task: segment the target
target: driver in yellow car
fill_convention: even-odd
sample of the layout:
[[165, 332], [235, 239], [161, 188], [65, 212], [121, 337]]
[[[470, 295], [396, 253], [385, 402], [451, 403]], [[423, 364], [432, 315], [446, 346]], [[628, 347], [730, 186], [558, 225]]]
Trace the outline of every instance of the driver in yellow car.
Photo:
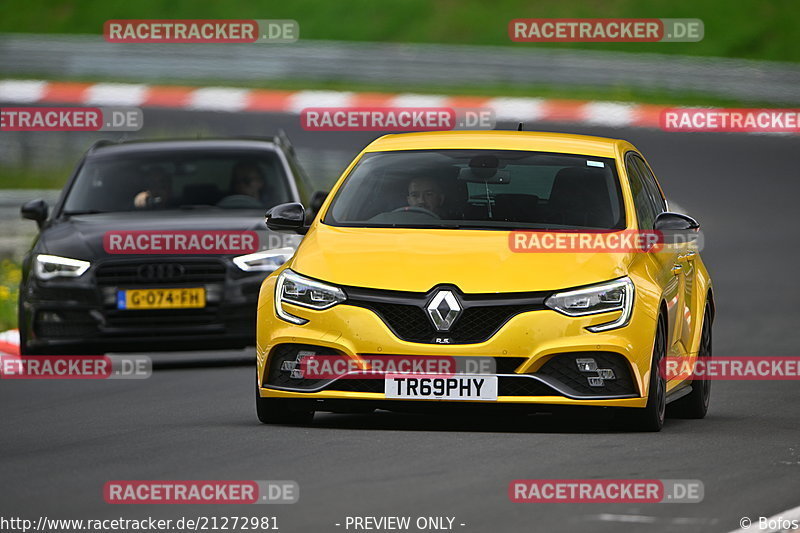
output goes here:
[[445, 201], [445, 195], [437, 181], [430, 178], [421, 177], [412, 179], [409, 185], [407, 200], [410, 207], [420, 207], [432, 212], [441, 217], [443, 214], [443, 205]]

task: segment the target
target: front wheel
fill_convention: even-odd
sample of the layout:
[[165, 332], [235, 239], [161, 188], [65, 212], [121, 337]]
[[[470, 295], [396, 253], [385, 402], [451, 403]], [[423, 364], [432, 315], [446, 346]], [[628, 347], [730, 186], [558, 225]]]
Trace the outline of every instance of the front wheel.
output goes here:
[[[710, 400], [711, 380], [707, 379], [696, 379], [692, 381], [692, 391], [687, 395], [677, 400], [669, 405], [667, 413], [671, 418], [694, 419], [701, 419], [706, 416]], [[706, 303], [701, 333], [700, 345], [697, 358], [705, 363], [712, 356], [711, 308], [710, 303]]]
[[620, 413], [624, 426], [629, 429], [636, 431], [657, 432], [661, 430], [664, 424], [666, 405], [666, 380], [661, 370], [662, 361], [666, 353], [666, 330], [665, 321], [662, 315], [658, 322], [653, 349], [647, 403], [644, 408], [638, 408], [626, 409]]
[[264, 398], [260, 397], [258, 386], [257, 385], [255, 398], [256, 406], [256, 411], [259, 421], [264, 424], [275, 424], [302, 425], [311, 423], [314, 416], [314, 410], [301, 408], [297, 400], [294, 401], [281, 398]]

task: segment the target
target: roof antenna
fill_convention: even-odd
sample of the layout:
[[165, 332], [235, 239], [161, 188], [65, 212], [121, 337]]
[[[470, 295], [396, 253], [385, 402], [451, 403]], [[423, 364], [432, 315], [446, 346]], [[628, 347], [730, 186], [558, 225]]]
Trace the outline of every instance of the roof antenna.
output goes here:
[[523, 127], [524, 123], [523, 122], [519, 122], [518, 126], [517, 131], [523, 131]]

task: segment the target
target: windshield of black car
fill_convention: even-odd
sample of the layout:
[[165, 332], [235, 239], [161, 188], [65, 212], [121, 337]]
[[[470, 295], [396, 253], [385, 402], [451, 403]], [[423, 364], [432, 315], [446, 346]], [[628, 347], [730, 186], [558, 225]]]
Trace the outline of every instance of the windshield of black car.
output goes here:
[[204, 208], [237, 209], [254, 209], [263, 210], [281, 203], [292, 201], [285, 170], [277, 154], [263, 151], [254, 152], [193, 150], [178, 152], [151, 152], [110, 156], [97, 155], [86, 160], [68, 194], [63, 209], [64, 214]]
[[625, 225], [624, 209], [614, 159], [581, 155], [519, 151], [473, 150], [419, 150], [366, 153], [350, 173], [336, 194], [323, 222], [330, 225], [364, 227], [413, 227], [467, 229], [595, 229], [600, 230], [623, 229]]

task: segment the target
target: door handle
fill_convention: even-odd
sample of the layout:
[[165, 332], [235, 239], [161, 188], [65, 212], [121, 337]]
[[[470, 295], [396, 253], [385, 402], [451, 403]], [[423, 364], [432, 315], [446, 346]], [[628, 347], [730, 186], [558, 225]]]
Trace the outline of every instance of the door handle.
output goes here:
[[675, 275], [679, 275], [681, 272], [683, 267], [679, 264], [674, 264], [672, 268], [671, 269], [672, 274]]
[[678, 261], [681, 262], [687, 262], [693, 260], [697, 254], [696, 253], [695, 251], [690, 251], [678, 256]]

